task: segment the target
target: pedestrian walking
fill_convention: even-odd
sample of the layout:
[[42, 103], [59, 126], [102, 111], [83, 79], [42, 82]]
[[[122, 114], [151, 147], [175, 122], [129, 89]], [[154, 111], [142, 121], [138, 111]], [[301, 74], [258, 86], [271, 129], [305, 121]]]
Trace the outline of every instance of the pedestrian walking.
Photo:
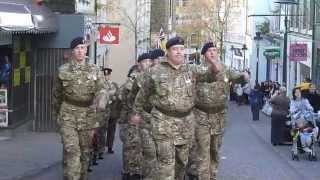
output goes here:
[[[155, 180], [183, 180], [186, 172], [186, 166], [188, 159], [189, 151], [194, 133], [194, 116], [192, 110], [194, 106], [195, 90], [195, 81], [208, 82], [213, 80], [223, 67], [220, 63], [213, 61], [208, 61], [209, 67], [205, 68], [201, 68], [194, 65], [184, 64], [184, 40], [178, 36], [169, 40], [166, 45], [167, 51], [167, 59], [159, 64], [149, 69], [146, 73], [144, 82], [136, 98], [134, 109], [136, 115], [132, 116], [132, 121], [138, 122], [143, 118], [148, 116], [151, 122], [151, 133], [156, 145], [157, 168]], [[144, 108], [145, 104], [151, 104], [152, 108], [151, 113], [146, 112]]]
[[253, 120], [254, 121], [260, 120], [259, 119], [259, 114], [260, 110], [263, 105], [263, 95], [260, 91], [260, 87], [257, 83], [254, 87], [254, 89], [250, 92], [249, 96], [249, 100], [252, 114]]
[[56, 81], [53, 96], [54, 114], [57, 118], [58, 123], [63, 145], [63, 176], [65, 180], [87, 180], [88, 176], [87, 172], [89, 163], [90, 149], [93, 129], [99, 126], [96, 116], [96, 112], [104, 110], [107, 103], [108, 92], [104, 89], [103, 76], [101, 72], [97, 66], [90, 64], [86, 61], [87, 46], [81, 36], [72, 40], [70, 47], [72, 50], [72, 57], [68, 62], [59, 67], [57, 80]]
[[285, 141], [288, 141], [289, 132], [287, 132], [287, 138], [284, 138], [286, 125], [286, 121], [288, 120], [287, 116], [289, 113], [289, 108], [290, 100], [286, 95], [286, 88], [284, 87], [280, 87], [279, 92], [280, 93], [272, 98], [271, 98], [270, 102], [272, 106], [271, 121], [271, 143], [274, 145], [278, 145]]

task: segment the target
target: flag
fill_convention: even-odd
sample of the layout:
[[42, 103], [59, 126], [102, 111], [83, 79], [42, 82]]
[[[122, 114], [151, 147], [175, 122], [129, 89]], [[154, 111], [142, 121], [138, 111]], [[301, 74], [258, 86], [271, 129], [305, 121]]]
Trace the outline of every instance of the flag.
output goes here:
[[159, 33], [157, 43], [157, 48], [159, 48], [165, 51], [166, 50], [165, 45], [166, 41], [165, 40], [165, 36], [166, 38], [164, 31], [162, 27], [161, 26]]

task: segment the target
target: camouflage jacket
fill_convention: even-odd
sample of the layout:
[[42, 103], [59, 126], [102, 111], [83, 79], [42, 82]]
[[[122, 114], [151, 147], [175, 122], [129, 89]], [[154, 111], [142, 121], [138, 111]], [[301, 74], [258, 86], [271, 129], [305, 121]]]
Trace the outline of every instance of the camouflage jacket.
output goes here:
[[144, 104], [149, 104], [159, 110], [172, 113], [182, 114], [188, 112], [190, 112], [194, 105], [195, 99], [195, 88], [196, 82], [214, 82], [214, 76], [208, 68], [202, 68], [198, 66], [186, 64], [181, 65], [179, 68], [175, 68], [166, 61], [165, 61], [151, 68], [145, 73], [143, 84], [136, 98], [134, 109], [135, 113], [143, 115], [145, 112]]
[[121, 108], [121, 104], [119, 98], [119, 87], [116, 83], [109, 80], [110, 81], [106, 81], [106, 85], [109, 93], [109, 102], [108, 104], [109, 114], [110, 112], [109, 117], [112, 119], [118, 119], [120, 115]]
[[128, 78], [124, 84], [120, 87], [119, 94], [119, 98], [121, 105], [121, 109], [120, 113], [119, 122], [121, 124], [127, 124], [128, 122], [129, 115], [130, 115], [132, 111], [132, 106], [131, 108], [129, 101], [130, 97], [130, 92], [132, 88], [134, 82], [134, 78]]
[[[229, 94], [229, 83], [227, 83], [231, 80], [236, 80], [242, 78], [241, 74], [231, 70], [224, 66], [224, 70], [217, 74], [215, 81], [211, 82], [197, 82], [196, 87], [196, 97], [195, 101], [196, 105], [195, 106], [199, 109], [209, 112], [213, 112], [215, 108], [216, 109], [220, 109], [226, 106], [227, 98]], [[201, 64], [202, 68], [207, 68], [207, 64]]]
[[[84, 63], [86, 64], [80, 65], [76, 64], [74, 61], [70, 60], [69, 62], [59, 67], [58, 71], [58, 75], [55, 81], [53, 93], [53, 113], [54, 117], [58, 117], [58, 115], [61, 109], [61, 105], [69, 106], [75, 109], [90, 109], [95, 108], [96, 102], [97, 104], [97, 99], [101, 99], [107, 101], [108, 92], [105, 90], [103, 80], [104, 82], [104, 78], [98, 67], [92, 64]], [[80, 123], [81, 119], [76, 119], [77, 123], [82, 127], [81, 124], [86, 124], [90, 129], [90, 126], [94, 126], [96, 120], [94, 117], [91, 123], [84, 121], [88, 121], [88, 119], [84, 119]], [[78, 106], [77, 104], [82, 105], [86, 104], [89, 106]]]

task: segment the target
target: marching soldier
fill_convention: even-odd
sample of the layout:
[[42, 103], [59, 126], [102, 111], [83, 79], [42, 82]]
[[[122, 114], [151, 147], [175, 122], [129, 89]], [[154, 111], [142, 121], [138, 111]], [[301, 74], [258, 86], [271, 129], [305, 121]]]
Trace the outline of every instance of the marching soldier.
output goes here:
[[[183, 180], [188, 159], [189, 150], [193, 136], [193, 125], [194, 117], [192, 110], [194, 106], [195, 90], [195, 81], [206, 82], [214, 81], [216, 75], [223, 68], [221, 64], [214, 61], [207, 60], [211, 68], [203, 69], [188, 64], [184, 64], [184, 40], [178, 36], [169, 40], [166, 45], [167, 51], [167, 60], [149, 69], [144, 78], [143, 84], [135, 100], [134, 111], [131, 121], [137, 124], [142, 123], [146, 120], [150, 121], [151, 134], [155, 144], [157, 160], [157, 169], [154, 175], [155, 179], [164, 180]], [[145, 104], [151, 104], [152, 108], [150, 113], [145, 110]]]
[[127, 118], [127, 122], [122, 124], [121, 133], [123, 145], [123, 167], [124, 177], [130, 180], [141, 179], [142, 175], [142, 156], [141, 141], [140, 134], [139, 125], [129, 120], [129, 116], [132, 112], [132, 108], [134, 99], [134, 93], [132, 92], [136, 79], [140, 79], [140, 73], [151, 66], [150, 54], [146, 53], [142, 53], [138, 58], [138, 68], [133, 77], [134, 78], [129, 78], [124, 87], [127, 87], [123, 89], [122, 96], [122, 100], [125, 112], [126, 116], [122, 118]]
[[119, 119], [121, 106], [119, 99], [119, 87], [116, 82], [111, 81], [111, 77], [112, 69], [108, 68], [106, 68], [104, 69], [104, 73], [106, 80], [107, 84], [109, 93], [109, 112], [107, 122], [108, 120], [107, 138], [106, 145], [108, 148], [108, 153], [114, 153], [113, 148], [114, 139], [115, 135], [117, 120]]
[[103, 111], [107, 102], [108, 92], [104, 89], [103, 76], [99, 68], [92, 64], [87, 63], [86, 60], [87, 46], [81, 36], [72, 40], [70, 47], [72, 50], [72, 58], [67, 63], [60, 66], [56, 83], [53, 95], [54, 103], [54, 114], [57, 118], [58, 123], [63, 145], [63, 172], [64, 180], [87, 180], [88, 176], [87, 171], [89, 163], [89, 156], [93, 129], [99, 126], [96, 117], [96, 111]]
[[[228, 80], [230, 79], [244, 78], [245, 74], [239, 74], [231, 72], [224, 68], [217, 76], [216, 81], [208, 83], [206, 82], [196, 82], [196, 96], [194, 112], [195, 116], [195, 139], [190, 153], [188, 166], [188, 170], [187, 172], [190, 180], [215, 180], [216, 178], [219, 159], [218, 153], [222, 142], [222, 137], [226, 121], [228, 88]], [[218, 62], [217, 47], [211, 42], [205, 44], [200, 53], [205, 56], [205, 61], [200, 66], [203, 68], [208, 68], [208, 62]]]
[[151, 51], [151, 58], [153, 62], [153, 66], [158, 64], [162, 61], [161, 60], [165, 58], [164, 55], [165, 57], [165, 52], [161, 49], [155, 49]]

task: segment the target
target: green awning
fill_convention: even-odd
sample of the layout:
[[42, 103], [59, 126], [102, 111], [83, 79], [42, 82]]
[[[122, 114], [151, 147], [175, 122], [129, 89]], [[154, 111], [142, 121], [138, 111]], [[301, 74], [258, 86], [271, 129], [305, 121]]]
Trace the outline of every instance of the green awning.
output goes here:
[[281, 50], [280, 47], [268, 47], [264, 48], [264, 50], [263, 55], [268, 57], [272, 59], [279, 58], [280, 58], [281, 54]]

